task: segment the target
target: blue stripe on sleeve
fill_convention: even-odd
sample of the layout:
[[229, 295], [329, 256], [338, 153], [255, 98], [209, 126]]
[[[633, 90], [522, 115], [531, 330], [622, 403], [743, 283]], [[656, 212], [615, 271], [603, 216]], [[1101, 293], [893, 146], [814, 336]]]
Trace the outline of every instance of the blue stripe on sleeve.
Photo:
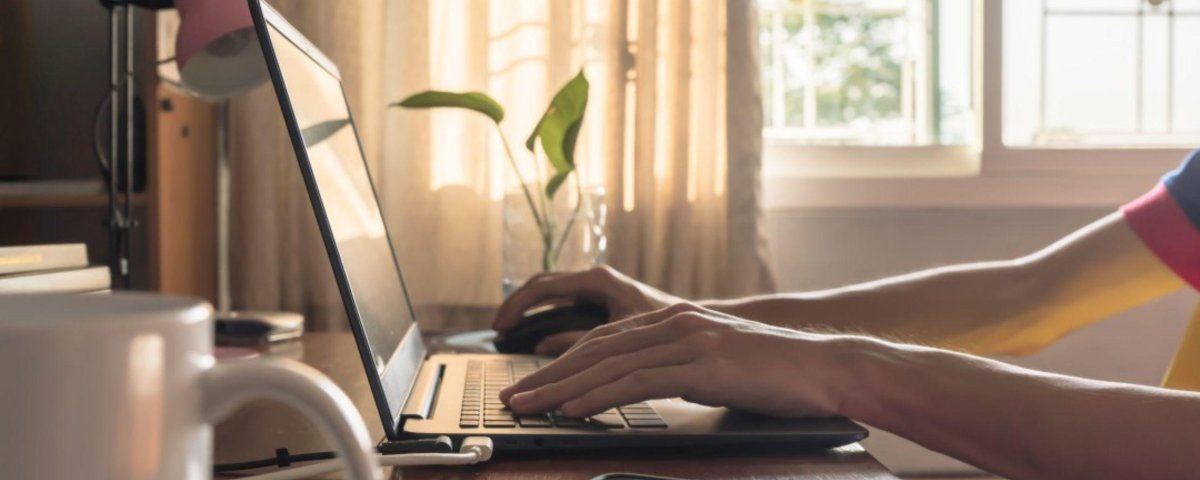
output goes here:
[[1179, 204], [1195, 228], [1200, 229], [1200, 148], [1189, 154], [1177, 169], [1167, 173], [1161, 180], [1172, 196]]

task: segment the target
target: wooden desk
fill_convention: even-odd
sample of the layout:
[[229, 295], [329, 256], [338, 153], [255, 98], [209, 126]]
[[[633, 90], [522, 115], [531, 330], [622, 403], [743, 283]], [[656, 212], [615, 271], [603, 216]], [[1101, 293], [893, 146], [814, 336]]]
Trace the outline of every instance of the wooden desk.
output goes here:
[[[812, 451], [738, 452], [727, 449], [702, 453], [663, 449], [632, 454], [628, 452], [553, 454], [501, 456], [487, 463], [472, 467], [436, 467], [411, 468], [389, 472], [392, 479], [589, 479], [599, 474], [618, 471], [643, 473], [694, 479], [754, 478], [873, 479], [897, 479], [857, 444], [830, 451]], [[293, 453], [329, 450], [314, 427], [296, 412], [272, 402], [259, 401], [240, 409], [216, 428], [214, 457], [218, 464], [273, 456], [275, 448], [286, 447]], [[307, 333], [301, 342], [273, 350], [272, 354], [294, 358], [308, 363], [331, 377], [353, 400], [365, 420], [373, 438], [382, 438], [382, 429], [352, 336], [348, 333]]]

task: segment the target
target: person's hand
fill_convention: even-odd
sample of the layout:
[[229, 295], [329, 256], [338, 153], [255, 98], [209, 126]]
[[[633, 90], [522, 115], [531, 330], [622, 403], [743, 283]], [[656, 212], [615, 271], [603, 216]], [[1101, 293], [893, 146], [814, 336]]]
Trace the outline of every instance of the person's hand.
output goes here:
[[837, 414], [838, 406], [830, 385], [841, 337], [796, 331], [736, 318], [689, 304], [680, 304], [658, 311], [601, 326], [591, 331], [563, 356], [501, 392], [499, 397], [517, 413], [546, 412], [560, 407], [564, 415], [575, 417], [590, 416], [614, 407], [651, 399], [679, 397], [703, 405], [722, 406], [781, 417], [828, 416]]
[[[605, 306], [609, 313], [609, 322], [638, 314], [656, 310], [684, 301], [633, 279], [608, 266], [600, 266], [588, 270], [577, 272], [555, 272], [536, 275], [509, 296], [498, 311], [493, 323], [493, 328], [501, 333], [517, 325], [525, 311], [545, 304], [568, 303], [582, 300]], [[565, 351], [583, 337], [586, 331], [572, 331], [546, 337], [536, 348], [535, 353], [542, 355], [556, 355]]]

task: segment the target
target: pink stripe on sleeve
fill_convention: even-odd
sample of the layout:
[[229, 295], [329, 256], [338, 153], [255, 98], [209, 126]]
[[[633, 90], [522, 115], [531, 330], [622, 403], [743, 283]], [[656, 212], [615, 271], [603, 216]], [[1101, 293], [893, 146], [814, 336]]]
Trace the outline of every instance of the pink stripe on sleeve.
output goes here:
[[1160, 183], [1153, 189], [1141, 197], [1121, 207], [1126, 221], [1146, 245], [1171, 269], [1194, 288], [1200, 290], [1200, 233], [1164, 185]]

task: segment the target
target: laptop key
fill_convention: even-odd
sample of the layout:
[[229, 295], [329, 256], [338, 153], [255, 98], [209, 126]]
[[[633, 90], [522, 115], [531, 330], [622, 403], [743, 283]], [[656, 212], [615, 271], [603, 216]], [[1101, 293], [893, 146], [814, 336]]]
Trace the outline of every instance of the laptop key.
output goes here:
[[521, 427], [552, 427], [553, 425], [550, 420], [550, 419], [543, 415], [530, 415], [528, 416], [518, 416], [517, 421]]
[[667, 426], [666, 422], [660, 419], [631, 419], [627, 421], [632, 428], [666, 428]]
[[619, 416], [609, 415], [596, 415], [589, 418], [590, 423], [594, 426], [601, 428], [614, 429], [624, 428], [624, 422], [622, 422]]
[[498, 420], [484, 419], [484, 426], [490, 428], [511, 428], [516, 426], [515, 422], [511, 419], [505, 420]]
[[582, 419], [561, 417], [555, 417], [554, 420], [555, 425], [560, 428], [587, 428], [591, 426], [588, 422]]
[[656, 419], [661, 420], [661, 416], [655, 413], [628, 413], [624, 415], [624, 419], [631, 420], [637, 419], [640, 420], [651, 420]]

